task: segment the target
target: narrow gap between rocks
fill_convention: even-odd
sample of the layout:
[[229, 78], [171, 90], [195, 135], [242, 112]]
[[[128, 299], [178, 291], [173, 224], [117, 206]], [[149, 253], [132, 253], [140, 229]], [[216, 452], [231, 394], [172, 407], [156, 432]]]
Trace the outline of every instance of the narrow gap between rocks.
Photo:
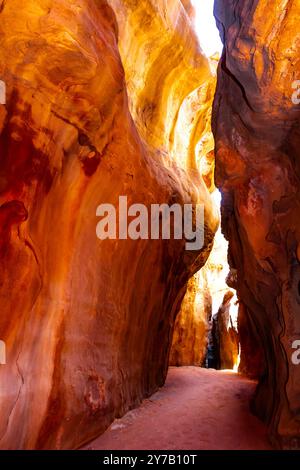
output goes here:
[[[230, 268], [227, 261], [228, 243], [224, 237], [220, 226], [215, 236], [213, 248], [205, 265], [190, 281], [187, 293], [176, 321], [170, 357], [170, 366], [166, 384], [156, 393], [144, 401], [141, 406], [127, 413], [123, 418], [115, 420], [104, 434], [85, 447], [85, 449], [109, 449], [113, 450], [152, 449], [269, 449], [266, 428], [259, 420], [250, 413], [249, 404], [254, 393], [256, 382], [237, 374], [240, 361], [240, 347], [238, 333], [238, 301], [235, 289], [236, 275]], [[213, 14], [213, 0], [193, 1], [195, 11], [195, 28], [203, 51], [210, 62], [212, 69], [216, 71], [218, 59], [222, 51], [222, 46]], [[205, 165], [209, 166], [206, 155], [207, 134], [196, 146], [196, 158], [200, 163], [201, 173], [205, 175]], [[211, 191], [213, 200], [221, 214], [221, 193], [215, 188]], [[192, 314], [192, 318], [187, 322], [187, 317]], [[195, 343], [191, 346], [192, 337]]]

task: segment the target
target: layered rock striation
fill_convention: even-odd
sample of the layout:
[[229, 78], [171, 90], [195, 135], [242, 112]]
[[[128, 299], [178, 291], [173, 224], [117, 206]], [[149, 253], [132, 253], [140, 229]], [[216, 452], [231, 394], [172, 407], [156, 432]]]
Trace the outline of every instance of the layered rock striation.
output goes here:
[[[241, 339], [243, 368], [261, 376], [254, 406], [257, 413], [267, 421], [273, 442], [280, 447], [299, 447], [300, 425], [300, 366], [293, 363], [293, 342], [300, 339], [299, 260], [300, 227], [299, 222], [299, 177], [300, 109], [296, 100], [292, 99], [296, 80], [300, 79], [299, 44], [300, 1], [284, 0], [261, 1], [216, 0], [215, 11], [219, 28], [225, 47], [219, 66], [217, 92], [214, 104], [214, 131], [216, 142], [216, 184], [222, 191], [223, 230], [229, 242], [229, 257], [232, 270], [237, 276], [237, 291], [243, 305], [240, 321], [243, 331]], [[244, 355], [245, 347], [249, 359]]]
[[[174, 0], [168, 8], [165, 1], [46, 0], [0, 1], [0, 79], [6, 83], [6, 104], [0, 106], [0, 286], [0, 339], [6, 343], [6, 365], [0, 365], [0, 447], [4, 449], [58, 449], [75, 448], [103, 432], [113, 419], [122, 415], [163, 384], [166, 376], [174, 320], [185, 293], [188, 280], [204, 263], [209, 253], [218, 223], [218, 215], [200, 173], [194, 151], [196, 143], [210, 126], [206, 117], [213, 95], [214, 86], [208, 61], [203, 57], [192, 29], [189, 15], [179, 0]], [[184, 240], [98, 240], [96, 236], [96, 207], [103, 202], [117, 207], [119, 195], [127, 195], [129, 204], [136, 203], [205, 203], [205, 247], [199, 252], [186, 252]]]

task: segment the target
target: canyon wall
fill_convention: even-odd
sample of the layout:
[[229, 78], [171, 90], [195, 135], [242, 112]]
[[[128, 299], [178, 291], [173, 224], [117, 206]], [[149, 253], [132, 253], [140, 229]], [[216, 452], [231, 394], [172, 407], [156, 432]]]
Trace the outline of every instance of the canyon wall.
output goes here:
[[221, 305], [214, 319], [213, 337], [216, 345], [217, 353], [218, 368], [222, 370], [228, 370], [238, 369], [239, 343], [239, 337], [236, 326], [232, 321], [231, 312], [234, 308], [234, 295], [232, 291], [228, 290], [225, 294]]
[[[300, 366], [293, 363], [293, 342], [300, 339], [300, 249], [299, 195], [300, 159], [300, 133], [299, 128], [300, 108], [292, 99], [294, 81], [300, 78], [299, 39], [300, 2], [291, 0], [216, 0], [215, 11], [219, 28], [225, 47], [219, 66], [217, 91], [214, 104], [214, 131], [216, 142], [216, 184], [222, 191], [223, 232], [229, 241], [229, 256], [233, 277], [237, 277], [238, 294], [243, 303], [241, 323], [243, 327], [242, 344], [242, 355], [245, 369], [247, 360], [243, 352], [245, 346], [249, 357], [252, 349], [255, 360], [249, 359], [252, 372], [256, 362], [259, 369], [260, 382], [253, 405], [256, 413], [268, 422], [270, 435], [274, 444], [283, 448], [300, 447]], [[258, 343], [262, 354], [257, 354], [255, 347]], [[250, 334], [245, 342], [247, 328]]]
[[[6, 104], [0, 106], [0, 285], [0, 340], [6, 343], [6, 365], [0, 365], [0, 448], [5, 449], [68, 449], [77, 447], [101, 433], [115, 417], [119, 417], [163, 384], [166, 376], [174, 320], [185, 293], [188, 280], [204, 263], [209, 253], [218, 223], [218, 215], [200, 173], [194, 147], [210, 125], [206, 116], [213, 96], [211, 67], [200, 51], [187, 11], [179, 0], [165, 1], [46, 0], [0, 1], [0, 77], [7, 85]], [[203, 202], [205, 206], [205, 247], [199, 252], [185, 251], [185, 240], [98, 240], [96, 236], [96, 207], [103, 202], [118, 207], [119, 195], [126, 195], [129, 203], [192, 203]]]
[[210, 291], [207, 280], [207, 276], [205, 266], [200, 271], [193, 276], [189, 281], [187, 290], [179, 312], [176, 318], [173, 335], [169, 362], [171, 366], [205, 366], [209, 327], [209, 321], [212, 311], [212, 300]]
[[[237, 332], [237, 322], [238, 304], [234, 284], [231, 289], [227, 283], [230, 270], [227, 259], [228, 244], [219, 228], [215, 235], [214, 242], [211, 252], [203, 268], [190, 279], [187, 291], [179, 313], [176, 318], [170, 357], [170, 366], [206, 366], [221, 369], [232, 369], [237, 367], [239, 360], [239, 344]], [[220, 203], [220, 194], [215, 190], [212, 196], [218, 207]], [[204, 173], [204, 167], [201, 168]]]

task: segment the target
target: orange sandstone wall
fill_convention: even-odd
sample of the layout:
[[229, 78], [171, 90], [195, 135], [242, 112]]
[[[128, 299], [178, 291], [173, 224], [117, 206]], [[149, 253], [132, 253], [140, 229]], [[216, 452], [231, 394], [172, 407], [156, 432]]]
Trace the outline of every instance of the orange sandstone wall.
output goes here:
[[[200, 110], [191, 124], [191, 108], [181, 110], [192, 93], [198, 94], [204, 108], [211, 73], [207, 61], [202, 57], [187, 14], [179, 0], [151, 2], [90, 0], [5, 0], [0, 7], [0, 78], [7, 84], [7, 103], [0, 106], [0, 312], [0, 337], [7, 345], [7, 365], [0, 365], [0, 445], [2, 449], [75, 448], [102, 432], [110, 423], [164, 383], [174, 320], [186, 289], [187, 281], [206, 260], [218, 222], [218, 217], [194, 159], [193, 146], [205, 128]], [[96, 207], [103, 202], [117, 205], [119, 195], [127, 195], [129, 203], [204, 202], [206, 207], [206, 244], [201, 253], [186, 252], [184, 241], [110, 240], [100, 242], [96, 237]], [[181, 137], [187, 128], [190, 132], [186, 141]]]
[[[299, 105], [292, 102], [293, 82], [300, 78], [299, 39], [300, 2], [291, 0], [216, 0], [215, 10], [225, 47], [219, 67], [217, 92], [214, 105], [214, 131], [216, 142], [216, 182], [223, 192], [223, 230], [230, 243], [230, 265], [238, 273], [237, 286], [239, 296], [243, 302], [241, 323], [243, 327], [242, 352], [245, 346], [249, 355], [251, 348], [246, 336], [247, 325], [253, 340], [253, 356], [257, 356], [257, 337], [263, 352], [260, 366], [263, 370], [255, 402], [255, 409], [269, 424], [270, 434], [274, 443], [281, 447], [300, 447], [300, 366], [292, 363], [293, 342], [300, 339], [300, 274], [299, 261], [300, 226], [299, 222], [300, 204], [299, 192], [300, 162]], [[254, 362], [252, 357], [249, 365], [252, 375]], [[242, 366], [247, 370], [247, 363]]]
[[210, 291], [207, 282], [206, 268], [202, 268], [199, 272], [194, 275], [189, 281], [187, 291], [181, 306], [180, 311], [176, 318], [172, 341], [172, 345], [169, 362], [171, 366], [205, 366], [205, 361], [207, 349], [209, 326], [209, 320], [212, 310], [212, 300]]

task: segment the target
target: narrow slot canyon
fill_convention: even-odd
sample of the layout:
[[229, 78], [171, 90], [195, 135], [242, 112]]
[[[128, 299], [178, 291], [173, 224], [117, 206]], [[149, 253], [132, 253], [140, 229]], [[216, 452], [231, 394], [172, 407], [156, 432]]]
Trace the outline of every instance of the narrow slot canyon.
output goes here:
[[0, 450], [245, 450], [300, 450], [300, 154], [300, 87], [299, 36], [300, 0], [23, 0], [0, 0], [0, 415]]

